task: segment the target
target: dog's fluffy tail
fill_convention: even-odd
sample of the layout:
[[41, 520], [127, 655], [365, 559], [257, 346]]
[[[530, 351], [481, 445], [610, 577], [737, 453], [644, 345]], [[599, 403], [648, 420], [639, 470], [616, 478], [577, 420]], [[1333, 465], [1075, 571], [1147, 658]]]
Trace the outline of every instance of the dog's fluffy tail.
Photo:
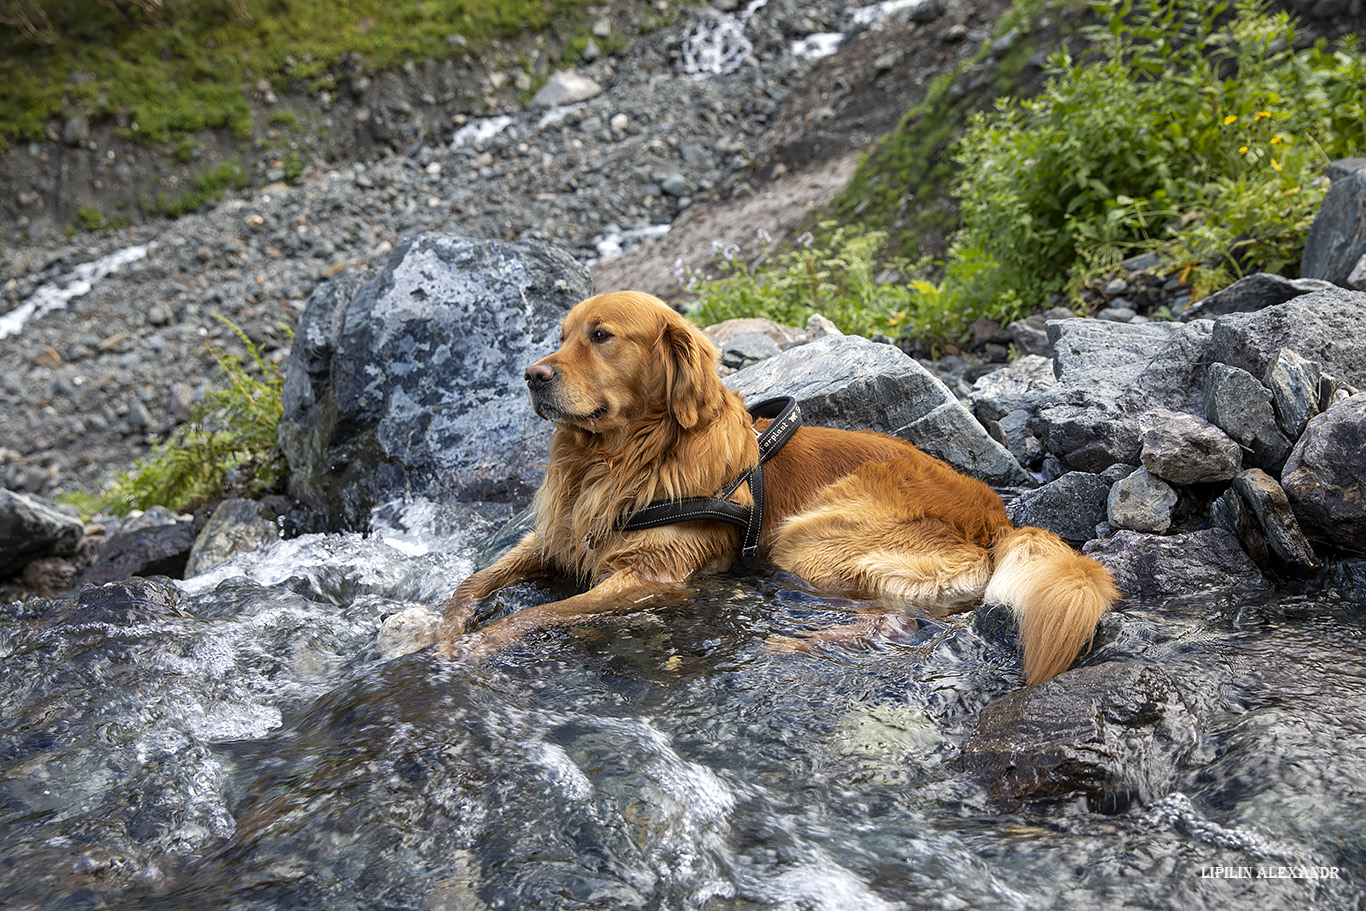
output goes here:
[[1029, 527], [1007, 529], [992, 546], [994, 570], [985, 592], [986, 601], [1010, 605], [1018, 621], [1027, 684], [1042, 682], [1066, 670], [1092, 638], [1100, 616], [1120, 597], [1107, 570], [1095, 560], [1075, 552], [1067, 543], [1051, 532]]

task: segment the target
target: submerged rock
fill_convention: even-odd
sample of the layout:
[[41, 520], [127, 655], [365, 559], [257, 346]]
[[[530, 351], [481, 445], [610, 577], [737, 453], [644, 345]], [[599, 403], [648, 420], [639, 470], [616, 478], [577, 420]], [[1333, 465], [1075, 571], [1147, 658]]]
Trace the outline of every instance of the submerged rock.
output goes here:
[[1093, 667], [1082, 667], [991, 702], [983, 710], [977, 727], [958, 761], [961, 768], [981, 782], [995, 798], [1012, 803], [1028, 801], [1060, 801], [1082, 796], [1094, 811], [1119, 813], [1135, 802], [1147, 803], [1168, 793], [1201, 739], [1198, 720], [1186, 703], [1177, 685], [1159, 668], [1110, 661]]
[[372, 507], [391, 498], [408, 497], [526, 501], [542, 478], [551, 426], [533, 414], [524, 391], [524, 368], [556, 348], [560, 322], [573, 305], [593, 292], [587, 272], [564, 251], [538, 243], [504, 243], [425, 233], [399, 246], [378, 276], [358, 288], [353, 281], [323, 284], [313, 296], [300, 319], [299, 338], [288, 363], [280, 441], [291, 468], [290, 493], [319, 512], [324, 528], [362, 528]]
[[209, 569], [240, 553], [253, 551], [279, 539], [280, 533], [273, 511], [257, 501], [241, 499], [229, 499], [219, 505], [196, 539], [184, 570], [187, 578]]

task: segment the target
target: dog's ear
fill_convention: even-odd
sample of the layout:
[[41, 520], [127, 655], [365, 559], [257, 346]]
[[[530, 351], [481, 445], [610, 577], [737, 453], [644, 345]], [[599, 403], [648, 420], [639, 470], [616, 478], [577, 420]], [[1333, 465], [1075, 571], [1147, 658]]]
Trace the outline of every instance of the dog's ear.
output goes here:
[[706, 337], [690, 326], [666, 322], [661, 332], [657, 350], [662, 355], [666, 404], [670, 413], [681, 427], [689, 429], [695, 426], [702, 416], [714, 410], [723, 392], [716, 369], [718, 351]]

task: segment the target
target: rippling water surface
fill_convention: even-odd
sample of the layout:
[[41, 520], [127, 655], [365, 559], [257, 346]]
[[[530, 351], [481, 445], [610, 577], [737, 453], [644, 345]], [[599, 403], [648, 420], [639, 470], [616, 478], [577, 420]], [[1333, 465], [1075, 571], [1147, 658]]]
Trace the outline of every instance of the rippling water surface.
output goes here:
[[[984, 704], [1021, 683], [1011, 644], [962, 619], [921, 621], [897, 642], [812, 656], [774, 652], [765, 640], [841, 622], [856, 605], [817, 598], [795, 579], [765, 573], [709, 579], [680, 607], [536, 636], [488, 664], [465, 667], [421, 653], [386, 660], [377, 640], [382, 618], [413, 607], [436, 606], [472, 567], [472, 548], [490, 528], [422, 504], [380, 516], [372, 536], [304, 536], [238, 559], [199, 578], [116, 601], [36, 601], [0, 609], [0, 903], [4, 908], [663, 909], [1363, 908], [1366, 849], [1366, 608], [1307, 594], [1276, 601], [1202, 597], [1130, 606], [1107, 622], [1091, 662], [1118, 659], [1163, 665], [1202, 722], [1204, 739], [1173, 793], [1114, 815], [1093, 814], [1084, 804], [1002, 807], [954, 764]], [[1209, 867], [1337, 866], [1336, 880], [1209, 879]], [[502, 596], [503, 609], [559, 594], [526, 584]]]

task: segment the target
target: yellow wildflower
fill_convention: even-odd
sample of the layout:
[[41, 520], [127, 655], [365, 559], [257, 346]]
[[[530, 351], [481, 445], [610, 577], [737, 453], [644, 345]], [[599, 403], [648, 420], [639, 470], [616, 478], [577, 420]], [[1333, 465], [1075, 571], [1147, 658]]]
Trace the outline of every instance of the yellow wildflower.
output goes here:
[[1279, 144], [1283, 141], [1284, 137], [1278, 134], [1270, 140], [1270, 145], [1275, 145]]
[[1273, 158], [1270, 161], [1271, 167], [1278, 172], [1282, 170], [1282, 165]]
[[1243, 146], [1238, 149], [1239, 154], [1244, 155], [1249, 151], [1249, 146]]
[[1260, 111], [1255, 114], [1254, 120], [1259, 120], [1268, 118], [1272, 115], [1267, 111]]
[[1223, 125], [1228, 125], [1236, 122], [1238, 118], [1237, 115], [1227, 115], [1223, 120]]

